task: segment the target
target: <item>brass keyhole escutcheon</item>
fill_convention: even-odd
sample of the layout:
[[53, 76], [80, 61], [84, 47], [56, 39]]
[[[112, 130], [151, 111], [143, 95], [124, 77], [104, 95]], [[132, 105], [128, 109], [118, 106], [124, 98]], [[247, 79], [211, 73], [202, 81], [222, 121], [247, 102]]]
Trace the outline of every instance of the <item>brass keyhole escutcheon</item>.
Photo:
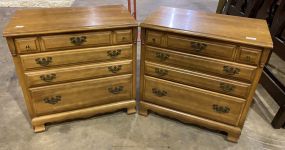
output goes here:
[[248, 63], [249, 62], [251, 61], [251, 57], [250, 56], [246, 56], [245, 59]]
[[30, 48], [31, 50], [30, 45], [26, 45], [26, 47], [24, 47], [28, 50], [30, 50]]

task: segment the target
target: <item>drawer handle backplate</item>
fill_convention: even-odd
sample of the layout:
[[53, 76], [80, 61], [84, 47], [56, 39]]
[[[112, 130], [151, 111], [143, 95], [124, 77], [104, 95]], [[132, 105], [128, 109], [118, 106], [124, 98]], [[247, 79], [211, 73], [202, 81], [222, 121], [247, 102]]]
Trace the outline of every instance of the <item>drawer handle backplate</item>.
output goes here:
[[230, 112], [230, 108], [225, 106], [220, 106], [216, 104], [213, 104], [213, 110], [218, 113], [229, 113]]
[[88, 41], [86, 39], [88, 38], [85, 36], [82, 36], [78, 37], [71, 37], [70, 39], [71, 43], [78, 46], [83, 44], [83, 43]]
[[58, 103], [60, 100], [61, 102], [61, 96], [57, 96], [53, 97], [47, 98], [49, 97], [47, 97], [43, 99], [44, 102], [50, 104], [54, 105]]
[[40, 65], [45, 67], [49, 65], [51, 62], [52, 64], [52, 57], [48, 57], [44, 58], [37, 58], [35, 59], [36, 63]]
[[220, 83], [220, 87], [222, 90], [223, 91], [229, 93], [227, 92], [232, 92], [235, 88], [235, 86], [230, 84], [222, 83]]
[[112, 87], [108, 88], [108, 91], [113, 94], [118, 94], [122, 92], [124, 88], [123, 86], [118, 86], [116, 87]]
[[223, 71], [228, 75], [232, 75], [239, 74], [240, 70], [239, 68], [235, 68], [230, 66], [223, 66]]
[[160, 61], [164, 61], [168, 59], [170, 56], [167, 54], [159, 52], [156, 52], [156, 57], [160, 59]]
[[152, 93], [159, 97], [162, 97], [167, 95], [167, 91], [156, 89], [158, 88], [152, 88]]
[[191, 47], [194, 51], [199, 52], [200, 52], [206, 48], [207, 46], [207, 44], [195, 42], [191, 42]]
[[121, 50], [109, 50], [111, 51], [107, 51], [107, 55], [111, 57], [112, 58], [114, 58], [120, 55], [121, 54]]
[[122, 68], [122, 65], [117, 65], [119, 66], [109, 66], [108, 69], [110, 72], [115, 73], [119, 72]]
[[56, 79], [56, 74], [52, 73], [53, 74], [42, 75], [41, 74], [40, 79], [46, 82], [50, 82], [55, 79]]
[[157, 68], [155, 68], [155, 73], [159, 75], [160, 76], [164, 76], [168, 74], [168, 71], [163, 69]]

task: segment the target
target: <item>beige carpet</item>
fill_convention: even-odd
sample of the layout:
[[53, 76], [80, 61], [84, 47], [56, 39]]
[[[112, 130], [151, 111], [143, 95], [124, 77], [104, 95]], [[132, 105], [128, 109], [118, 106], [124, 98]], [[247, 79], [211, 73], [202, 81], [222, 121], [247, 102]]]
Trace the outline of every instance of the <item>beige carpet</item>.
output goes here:
[[76, 0], [0, 0], [0, 7], [68, 7], [72, 5], [72, 3]]

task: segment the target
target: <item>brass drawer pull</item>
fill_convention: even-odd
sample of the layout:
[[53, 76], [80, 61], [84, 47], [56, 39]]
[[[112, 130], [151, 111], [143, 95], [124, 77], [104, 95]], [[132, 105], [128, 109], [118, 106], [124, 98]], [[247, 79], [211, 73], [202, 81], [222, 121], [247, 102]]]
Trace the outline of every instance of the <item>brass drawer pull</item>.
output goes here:
[[61, 96], [57, 96], [49, 98], [47, 97], [42, 100], [46, 103], [51, 104], [53, 105], [56, 104], [60, 101], [61, 101]]
[[117, 65], [119, 66], [109, 66], [108, 69], [110, 72], [115, 73], [119, 72], [122, 68], [122, 65]]
[[195, 42], [191, 42], [191, 47], [194, 51], [199, 52], [200, 52], [206, 48], [207, 46], [207, 44]]
[[113, 94], [118, 94], [122, 92], [124, 88], [123, 86], [118, 86], [116, 87], [112, 87], [108, 88], [108, 91]]
[[232, 75], [239, 74], [240, 70], [239, 68], [235, 68], [230, 66], [223, 66], [223, 71], [228, 75]]
[[45, 67], [49, 65], [51, 62], [52, 64], [52, 57], [48, 57], [44, 58], [37, 58], [35, 59], [36, 63], [40, 65]]
[[55, 79], [56, 79], [56, 74], [53, 73], [53, 74], [42, 75], [41, 74], [40, 79], [46, 82], [50, 82]]
[[156, 52], [156, 58], [159, 58], [161, 60], [159, 61], [164, 61], [168, 59], [169, 59], [170, 56], [167, 54], [159, 52]]
[[78, 37], [71, 37], [70, 39], [71, 43], [78, 46], [83, 44], [83, 43], [88, 41], [86, 39], [88, 38], [85, 36], [82, 36]]
[[109, 50], [111, 51], [107, 51], [107, 55], [111, 57], [112, 58], [114, 58], [120, 55], [121, 54], [121, 50]]
[[155, 73], [159, 75], [160, 76], [164, 76], [168, 74], [168, 71], [163, 69], [155, 68]]
[[155, 43], [156, 43], [156, 39], [154, 38], [152, 38], [152, 42]]
[[152, 88], [152, 90], [153, 94], [154, 94], [159, 97], [162, 97], [167, 95], [167, 91], [156, 89], [158, 88]]
[[223, 90], [221, 91], [227, 92], [225, 93], [232, 92], [235, 88], [235, 86], [230, 84], [222, 83], [220, 83], [220, 88]]
[[213, 110], [218, 113], [229, 113], [230, 109], [229, 107], [224, 106], [220, 106], [216, 104], [213, 104]]

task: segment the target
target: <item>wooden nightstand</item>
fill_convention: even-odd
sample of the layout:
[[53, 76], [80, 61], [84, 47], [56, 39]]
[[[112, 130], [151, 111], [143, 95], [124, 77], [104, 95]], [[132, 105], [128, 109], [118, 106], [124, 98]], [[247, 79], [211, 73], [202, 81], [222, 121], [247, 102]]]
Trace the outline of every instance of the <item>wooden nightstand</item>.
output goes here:
[[149, 110], [189, 123], [193, 123], [213, 129], [224, 131], [228, 133], [227, 139], [234, 142], [238, 141], [247, 114], [263, 68], [268, 59], [272, 46], [272, 40], [267, 26], [266, 21], [200, 12], [182, 9], [162, 7], [148, 16], [141, 25], [142, 29], [142, 46], [141, 89], [140, 114], [147, 115]]
[[24, 94], [25, 100], [32, 122], [35, 132], [45, 131], [45, 123], [62, 121], [71, 119], [87, 117], [94, 115], [126, 108], [130, 114], [136, 112], [135, 105], [135, 75], [136, 57], [137, 23], [135, 20], [123, 6], [100, 6], [102, 7], [78, 8], [58, 8], [42, 9], [20, 10], [16, 12], [5, 29], [3, 34], [7, 39], [8, 44], [15, 63], [17, 74]]

